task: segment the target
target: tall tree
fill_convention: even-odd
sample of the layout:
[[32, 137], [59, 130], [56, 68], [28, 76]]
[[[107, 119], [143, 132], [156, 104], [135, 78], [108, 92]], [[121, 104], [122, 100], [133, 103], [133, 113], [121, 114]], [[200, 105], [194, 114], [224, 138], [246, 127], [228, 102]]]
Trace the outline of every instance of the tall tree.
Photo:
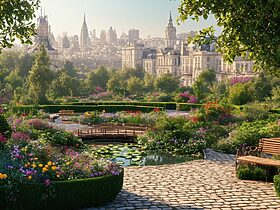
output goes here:
[[74, 66], [72, 62], [68, 60], [65, 62], [63, 69], [64, 68], [66, 70], [67, 74], [71, 77], [76, 77], [77, 75], [77, 71]]
[[[262, 68], [280, 76], [280, 23], [280, 1], [276, 0], [269, 0], [265, 1], [255, 0], [246, 1], [220, 0], [181, 0], [181, 3], [179, 7], [180, 20], [184, 21], [190, 18], [198, 21], [201, 16], [206, 20], [211, 14], [216, 18], [218, 26], [222, 27], [222, 32], [218, 39], [218, 50], [225, 55], [225, 57], [228, 61], [232, 61], [237, 56], [248, 57], [256, 61], [256, 64]], [[202, 44], [210, 40], [206, 40], [205, 37], [209, 37], [214, 38], [214, 31], [212, 26], [208, 28], [204, 29], [194, 38], [195, 42]]]
[[1, 0], [0, 5], [0, 28], [1, 26], [0, 35], [0, 50], [7, 47], [11, 47], [16, 38], [20, 40], [22, 44], [23, 43], [31, 43], [30, 37], [35, 34], [35, 24], [33, 20], [35, 16], [35, 12], [39, 5], [39, 0]]
[[155, 83], [155, 87], [159, 89], [159, 90], [163, 92], [170, 93], [174, 91], [179, 88], [179, 84], [180, 82], [179, 78], [176, 77], [170, 74], [165, 74], [160, 77], [156, 79]]
[[29, 72], [27, 80], [29, 89], [29, 94], [30, 98], [34, 100], [34, 102], [39, 104], [46, 103], [47, 101], [46, 93], [52, 80], [52, 72], [50, 68], [50, 62], [45, 48], [42, 44], [39, 50], [36, 55], [34, 64]]
[[107, 83], [109, 79], [110, 75], [108, 71], [105, 67], [102, 66], [95, 70], [89, 73], [87, 80], [88, 87], [92, 90], [93, 90], [98, 86], [104, 88], [102, 89], [106, 89]]
[[144, 85], [144, 81], [136, 77], [132, 77], [128, 80], [127, 84], [127, 88], [130, 93], [138, 96], [143, 92]]

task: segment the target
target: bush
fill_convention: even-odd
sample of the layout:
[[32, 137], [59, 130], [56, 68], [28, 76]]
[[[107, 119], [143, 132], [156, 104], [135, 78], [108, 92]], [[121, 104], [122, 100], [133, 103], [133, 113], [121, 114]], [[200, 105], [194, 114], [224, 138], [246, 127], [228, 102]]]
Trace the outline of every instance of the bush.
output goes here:
[[254, 90], [251, 83], [250, 82], [248, 83], [243, 84], [239, 83], [234, 85], [229, 88], [229, 94], [228, 99], [231, 104], [240, 105], [241, 105], [252, 102], [254, 99]]
[[2, 198], [4, 198], [4, 188], [0, 186], [0, 195], [2, 195], [0, 201], [1, 208], [18, 210], [25, 209], [33, 210], [42, 209], [64, 209], [66, 210], [93, 207], [99, 206], [105, 203], [114, 199], [121, 190], [123, 185], [123, 173], [117, 176], [109, 175], [100, 177], [84, 179], [80, 179], [65, 181], [56, 181], [52, 183], [52, 187], [55, 192], [54, 196], [49, 196], [42, 200], [44, 198], [45, 190], [45, 186], [36, 183], [30, 184], [21, 184], [17, 185], [20, 195], [21, 195], [17, 201], [18, 202], [8, 202]]
[[12, 130], [6, 119], [3, 115], [0, 115], [0, 134], [1, 134], [7, 138], [10, 138], [11, 136]]
[[266, 174], [266, 169], [260, 167], [248, 166], [240, 166], [237, 170], [237, 176], [239, 179], [246, 180], [255, 180], [266, 181], [268, 178]]
[[274, 175], [273, 182], [274, 180], [274, 185], [277, 196], [280, 197], [280, 175], [276, 175], [275, 177]]

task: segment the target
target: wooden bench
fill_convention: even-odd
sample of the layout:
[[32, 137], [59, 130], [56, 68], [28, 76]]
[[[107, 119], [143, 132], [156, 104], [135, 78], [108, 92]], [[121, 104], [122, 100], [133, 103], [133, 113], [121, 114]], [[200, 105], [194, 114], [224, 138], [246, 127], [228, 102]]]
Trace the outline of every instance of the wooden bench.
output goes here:
[[280, 160], [277, 160], [271, 159], [272, 154], [273, 155], [280, 155], [280, 138], [264, 138], [259, 140], [259, 146], [255, 146], [245, 147], [240, 150], [237, 150], [236, 159], [236, 168], [237, 170], [239, 164], [242, 163], [270, 166], [280, 166]]
[[61, 120], [64, 121], [69, 121], [69, 116], [75, 115], [74, 110], [60, 110], [59, 113], [60, 117], [61, 115]]

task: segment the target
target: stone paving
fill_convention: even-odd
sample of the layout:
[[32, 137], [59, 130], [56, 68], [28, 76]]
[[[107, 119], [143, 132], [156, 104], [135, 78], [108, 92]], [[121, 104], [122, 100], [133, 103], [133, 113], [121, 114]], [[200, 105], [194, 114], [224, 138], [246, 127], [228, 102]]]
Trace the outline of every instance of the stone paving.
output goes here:
[[200, 160], [188, 162], [182, 164], [158, 166], [132, 167], [125, 168], [124, 188], [113, 202], [107, 204], [103, 207], [97, 208], [91, 208], [87, 210], [98, 209], [116, 209], [120, 210], [129, 209], [188, 209], [200, 210], [209, 209], [213, 210], [242, 209], [264, 209], [268, 210], [273, 209], [280, 209], [280, 200], [276, 195], [272, 183], [259, 182], [255, 181], [246, 181], [238, 180], [235, 176], [234, 156], [218, 153], [208, 149], [206, 151], [205, 160]]

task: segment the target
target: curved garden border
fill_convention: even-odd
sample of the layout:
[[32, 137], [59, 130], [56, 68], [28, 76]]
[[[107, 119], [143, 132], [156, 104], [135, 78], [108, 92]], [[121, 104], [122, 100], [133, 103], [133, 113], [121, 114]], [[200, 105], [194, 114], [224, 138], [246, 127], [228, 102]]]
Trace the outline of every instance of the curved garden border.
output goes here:
[[42, 200], [46, 188], [40, 184], [20, 184], [16, 186], [19, 188], [19, 194], [16, 202], [11, 202], [7, 203], [3, 198], [5, 189], [4, 186], [0, 187], [0, 195], [2, 199], [0, 199], [1, 210], [4, 206], [4, 209], [18, 209], [16, 210], [25, 209], [31, 210], [44, 209], [52, 210], [57, 209], [64, 209], [66, 210], [100, 206], [107, 202], [112, 201], [117, 195], [121, 191], [123, 184], [123, 172], [119, 175], [108, 175], [99, 177], [83, 179], [72, 180], [64, 181], [55, 181], [49, 189], [50, 190], [54, 189], [54, 196], [48, 196], [46, 199]]

